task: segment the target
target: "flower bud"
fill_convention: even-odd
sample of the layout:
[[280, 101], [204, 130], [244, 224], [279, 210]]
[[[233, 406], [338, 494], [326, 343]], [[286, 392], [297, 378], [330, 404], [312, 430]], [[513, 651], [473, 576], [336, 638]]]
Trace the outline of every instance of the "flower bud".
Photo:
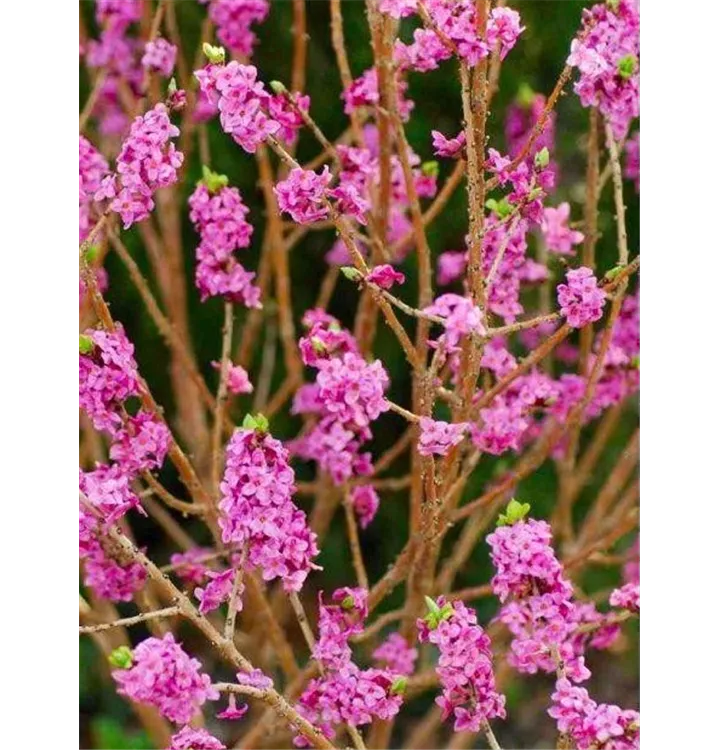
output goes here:
[[288, 93], [285, 85], [281, 82], [277, 80], [272, 80], [274, 81], [270, 81], [269, 85], [273, 92], [278, 95], [283, 95]]
[[362, 279], [362, 274], [358, 270], [351, 266], [342, 266], [340, 270], [346, 278], [352, 281], [358, 281]]

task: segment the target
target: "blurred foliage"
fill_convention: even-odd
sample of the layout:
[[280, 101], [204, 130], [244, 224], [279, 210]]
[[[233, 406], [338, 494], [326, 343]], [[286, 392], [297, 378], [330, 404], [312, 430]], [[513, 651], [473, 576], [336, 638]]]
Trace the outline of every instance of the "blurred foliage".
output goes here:
[[[527, 29], [502, 66], [499, 89], [488, 122], [489, 144], [504, 151], [503, 120], [506, 107], [523, 83], [548, 96], [562, 70], [572, 37], [579, 26], [583, 3], [572, 0], [512, 1]], [[174, 401], [167, 379], [167, 349], [118, 259], [110, 254], [106, 263], [110, 279], [109, 297], [115, 317], [122, 321], [136, 347], [140, 367], [158, 401], [164, 405], [171, 419]], [[341, 88], [329, 31], [329, 2], [312, 0], [306, 3], [308, 36], [307, 92], [311, 97], [311, 114], [329, 138], [337, 138], [349, 125], [339, 95]], [[131, 716], [124, 702], [100, 679], [96, 651], [82, 642], [80, 654], [83, 741], [100, 748], [149, 748], [144, 735], [126, 727]], [[408, 96], [417, 103], [406, 129], [411, 146], [424, 160], [433, 159], [430, 132], [433, 128], [453, 136], [462, 126], [460, 94], [455, 64], [448, 62], [432, 73], [410, 75]], [[557, 146], [552, 156], [560, 165], [560, 183], [552, 202], [571, 201], [574, 220], [580, 217], [584, 184], [587, 114], [569, 86], [557, 107]], [[255, 269], [264, 232], [264, 210], [255, 161], [231, 140], [214, 121], [208, 125], [212, 169], [226, 174], [243, 195], [255, 228], [252, 247], [242, 256], [247, 268]], [[383, 492], [379, 515], [361, 537], [370, 579], [377, 580], [402, 549], [408, 534], [405, 492]], [[280, 80], [288, 84], [291, 78], [292, 2], [272, 0], [269, 18], [257, 31], [260, 41], [252, 61], [263, 81]], [[326, 264], [323, 257], [335, 240], [333, 230], [311, 232], [290, 254], [294, 316], [297, 326], [303, 312], [314, 305]], [[217, 373], [209, 364], [220, 355], [222, 304], [217, 298], [202, 304], [193, 285], [188, 294], [194, 345], [200, 367], [210, 387], [215, 388]], [[427, 233], [434, 259], [442, 251], [461, 248], [467, 228], [465, 189], [459, 188]], [[320, 553], [322, 587], [329, 590], [353, 580], [342, 515], [337, 515]], [[363, 1], [342, 2], [346, 43], [354, 77], [373, 63]], [[380, 323], [374, 351], [392, 375], [390, 397], [401, 404], [410, 402], [410, 376], [401, 351], [388, 328]], [[532, 503], [532, 514], [544, 518], [553, 506], [558, 480], [549, 462], [522, 483], [516, 496]], [[637, 421], [637, 404], [632, 404], [583, 493], [584, 503], [595, 494], [626, 442]], [[615, 265], [616, 248], [611, 189], [602, 193], [597, 262], [600, 273]], [[186, 58], [190, 65], [207, 8], [191, 0], [175, 5]], [[456, 583], [457, 588], [484, 582], [491, 578], [487, 546], [480, 542]], [[484, 457], [467, 486], [466, 498], [476, 497], [489, 480], [508, 467], [507, 458]], [[351, 325], [358, 297], [354, 285], [342, 278], [328, 311]], [[377, 457], [403, 433], [405, 422], [391, 412], [383, 416], [371, 449]], [[161, 564], [172, 550], [163, 547], [150, 521], [132, 519], [139, 544], [149, 545]], [[639, 248], [638, 200], [632, 185], [626, 184], [628, 234], [632, 252]], [[618, 583], [618, 570], [594, 567], [583, 583], [588, 591], [604, 589]], [[196, 236], [185, 214], [183, 234], [187, 280], [193, 279]], [[286, 412], [272, 419], [271, 431], [280, 438], [294, 437], [301, 423]], [[185, 201], [202, 173], [197, 147], [193, 149], [182, 188]], [[125, 233], [126, 244], [149, 278], [149, 265], [136, 229]], [[401, 268], [408, 275], [402, 296], [416, 299], [416, 259], [411, 255]], [[311, 136], [304, 131], [298, 147], [299, 161], [311, 159], [321, 150]], [[517, 680], [509, 690], [509, 712], [516, 708], [526, 695], [525, 681]], [[497, 612], [494, 598], [484, 598], [475, 607], [483, 623]], [[430, 695], [406, 708], [404, 721], [424, 714], [431, 702]], [[183, 493], [172, 468], [166, 466], [160, 478], [179, 495]], [[395, 609], [404, 600], [401, 586], [382, 605], [380, 611]], [[637, 648], [623, 666], [635, 689]], [[248, 396], [235, 399], [235, 417], [239, 422], [250, 404]], [[200, 543], [210, 542], [207, 532], [198, 525], [190, 530]], [[298, 479], [311, 479], [314, 469], [297, 464]], [[93, 5], [86, 2], [80, 8], [91, 29]], [[393, 473], [401, 476], [408, 468], [407, 458], [397, 461]], [[454, 165], [443, 159], [439, 180], [440, 185]], [[274, 376], [273, 387], [281, 383], [285, 373], [280, 361]], [[410, 19], [402, 23], [402, 38], [409, 38], [413, 25]], [[259, 341], [251, 374], [256, 373], [263, 351]], [[241, 330], [246, 311], [237, 308], [236, 332]], [[450, 550], [459, 529], [449, 533], [443, 549]]]

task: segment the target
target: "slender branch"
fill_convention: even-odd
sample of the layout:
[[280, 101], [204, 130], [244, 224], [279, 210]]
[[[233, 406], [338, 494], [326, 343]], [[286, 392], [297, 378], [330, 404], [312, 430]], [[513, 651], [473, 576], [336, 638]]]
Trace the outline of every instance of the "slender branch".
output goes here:
[[120, 619], [113, 622], [87, 626], [79, 626], [79, 634], [87, 634], [100, 632], [119, 627], [126, 627], [156, 618], [172, 617], [181, 613], [178, 606], [172, 606], [162, 609], [143, 613], [130, 617]]

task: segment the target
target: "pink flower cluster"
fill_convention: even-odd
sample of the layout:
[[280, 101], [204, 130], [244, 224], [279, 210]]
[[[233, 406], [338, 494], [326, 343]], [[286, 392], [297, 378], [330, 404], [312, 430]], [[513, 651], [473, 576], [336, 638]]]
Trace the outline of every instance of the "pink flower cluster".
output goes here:
[[566, 201], [555, 208], [545, 207], [541, 224], [541, 230], [548, 250], [559, 255], [568, 256], [575, 255], [574, 245], [582, 243], [585, 236], [580, 232], [569, 227], [570, 213], [570, 206]]
[[422, 417], [419, 422], [420, 432], [417, 450], [421, 456], [438, 455], [445, 456], [451, 448], [460, 444], [469, 425], [465, 423], [449, 423], [441, 421], [437, 421], [427, 417]]
[[624, 138], [633, 119], [639, 115], [640, 12], [638, 0], [618, 0], [613, 3], [599, 3], [583, 13], [583, 38], [574, 39], [567, 62], [578, 68], [580, 76], [574, 87], [584, 107], [596, 106], [612, 127], [616, 138]]
[[381, 362], [367, 363], [357, 352], [356, 342], [348, 332], [343, 331], [336, 320], [322, 311], [312, 311], [304, 318], [310, 330], [300, 341], [300, 348], [305, 363], [318, 369], [316, 383], [303, 386], [295, 397], [293, 409], [296, 413], [315, 413], [321, 418], [310, 432], [292, 443], [293, 452], [301, 458], [316, 461], [323, 470], [328, 471], [336, 485], [344, 484], [351, 476], [368, 475], [372, 470], [370, 454], [360, 452], [361, 446], [373, 436], [369, 425], [388, 409], [384, 395], [389, 383], [388, 376]]
[[172, 185], [177, 181], [177, 170], [183, 162], [183, 154], [176, 150], [170, 139], [179, 135], [179, 129], [171, 123], [165, 104], [157, 103], [153, 109], [135, 119], [123, 144], [116, 165], [117, 173], [104, 178], [100, 188], [95, 194], [95, 200], [111, 199], [110, 208], [121, 216], [125, 230], [133, 224], [148, 217], [154, 207], [153, 194], [158, 189]]
[[557, 680], [555, 692], [551, 695], [552, 704], [547, 713], [557, 721], [558, 730], [572, 738], [577, 750], [601, 749], [612, 750], [638, 750], [640, 738], [640, 716], [637, 711], [622, 709], [616, 705], [606, 704], [598, 704], [591, 699], [586, 689], [575, 686], [567, 678]]
[[318, 553], [315, 534], [308, 526], [305, 514], [294, 505], [292, 498], [294, 491], [294, 472], [289, 465], [287, 451], [281, 442], [260, 429], [237, 429], [226, 447], [226, 462], [224, 476], [220, 486], [222, 495], [219, 506], [223, 542], [247, 545], [247, 564], [249, 568], [261, 568], [265, 581], [281, 578], [286, 591], [300, 590], [310, 570], [316, 567], [312, 561]]
[[270, 6], [268, 0], [210, 0], [209, 9], [209, 17], [216, 28], [218, 37], [221, 43], [227, 46], [231, 52], [237, 55], [246, 57], [251, 56], [257, 38], [251, 29], [252, 24], [263, 22], [268, 14]]
[[[397, 675], [396, 671], [373, 668], [362, 670], [353, 661], [348, 641], [351, 636], [361, 632], [367, 613], [367, 592], [363, 589], [342, 588], [334, 592], [330, 604], [324, 604], [320, 594], [319, 637], [312, 655], [321, 663], [324, 670], [322, 677], [311, 681], [300, 697], [298, 709], [302, 715], [329, 736], [334, 738], [338, 724], [345, 723], [355, 727], [370, 723], [376, 718], [386, 720], [396, 715], [403, 701], [402, 691], [395, 688]], [[293, 742], [299, 747], [307, 746], [305, 738], [297, 736]]]
[[318, 625], [319, 635], [312, 654], [326, 669], [338, 669], [351, 660], [351, 651], [348, 641], [351, 636], [362, 632], [368, 612], [367, 601], [368, 592], [363, 588], [345, 588], [337, 589], [332, 595], [330, 604], [324, 604], [321, 592], [319, 598], [319, 618]]
[[[227, 133], [248, 153], [254, 153], [267, 138], [278, 134], [290, 141], [294, 139], [302, 121], [289, 107], [284, 96], [274, 97], [266, 91], [262, 82], [257, 80], [257, 69], [251, 65], [244, 65], [232, 60], [227, 66], [212, 64], [195, 72], [201, 91], [207, 98], [208, 102], [218, 108], [222, 129]], [[309, 97], [297, 97], [298, 105], [303, 109], [309, 109]]]
[[128, 475], [133, 475], [159, 467], [163, 464], [171, 443], [171, 434], [167, 425], [156, 419], [151, 413], [141, 410], [136, 416], [127, 418], [121, 431], [116, 434], [116, 438], [110, 449], [110, 456]]
[[121, 325], [118, 325], [114, 332], [88, 329], [85, 334], [90, 340], [91, 350], [87, 353], [79, 353], [79, 405], [90, 418], [96, 429], [116, 434], [122, 425], [121, 407], [127, 399], [140, 394], [140, 385], [138, 369], [134, 357], [134, 348], [127, 338]]
[[409, 676], [413, 674], [418, 656], [418, 649], [410, 647], [407, 641], [401, 634], [394, 632], [389, 635], [384, 641], [372, 654], [372, 659], [381, 666], [398, 675]]
[[142, 588], [146, 579], [146, 571], [140, 564], [129, 562], [120, 563], [107, 554], [102, 544], [105, 525], [113, 523], [133, 507], [141, 510], [138, 498], [130, 488], [128, 478], [115, 466], [100, 465], [92, 472], [80, 472], [80, 491], [84, 493], [91, 506], [103, 517], [98, 519], [83, 503], [79, 504], [79, 541], [80, 559], [84, 561], [84, 582], [100, 596], [115, 601], [130, 601], [135, 592]]
[[174, 68], [177, 52], [177, 47], [161, 37], [159, 37], [148, 42], [145, 46], [144, 54], [141, 60], [141, 64], [147, 71], [160, 73], [163, 77], [170, 77]]
[[[341, 96], [345, 103], [344, 112], [350, 114], [363, 107], [370, 107], [379, 103], [378, 73], [373, 67], [366, 70], [358, 77], [352, 83], [347, 89], [342, 92]], [[397, 96], [397, 109], [402, 120], [406, 121], [414, 107], [414, 102], [406, 98], [408, 84], [398, 76], [396, 82]]]
[[520, 24], [520, 17], [517, 11], [504, 7], [492, 8], [488, 18], [485, 37], [481, 37], [478, 33], [475, 4], [470, 0], [426, 0], [426, 8], [433, 22], [444, 35], [453, 42], [461, 58], [471, 66], [475, 66], [479, 61], [486, 58], [494, 48], [499, 47], [502, 61], [514, 45], [523, 29]]
[[606, 297], [605, 293], [599, 286], [593, 271], [587, 267], [582, 267], [566, 272], [566, 284], [558, 284], [557, 289], [557, 296], [561, 314], [572, 328], [581, 328], [589, 323], [600, 320]]
[[327, 190], [332, 177], [326, 165], [320, 174], [299, 167], [292, 169], [286, 179], [277, 183], [274, 190], [280, 210], [289, 214], [295, 222], [302, 224], [309, 224], [328, 218], [329, 212]]
[[99, 90], [97, 100], [92, 113], [98, 119], [99, 131], [102, 135], [120, 135], [126, 131], [128, 119], [120, 99], [120, 88], [124, 86], [137, 97], [142, 93], [143, 71], [140, 61], [143, 50], [143, 46], [139, 39], [130, 35], [130, 26], [142, 18], [142, 0], [108, 0], [96, 3], [95, 14], [100, 33], [99, 38], [89, 40], [86, 50], [85, 60], [89, 68], [104, 68], [105, 77]]
[[610, 595], [609, 602], [611, 606], [618, 608], [626, 609], [633, 612], [638, 613], [640, 609], [640, 583], [626, 583], [625, 585], [614, 590]]
[[226, 746], [217, 739], [206, 730], [201, 728], [196, 729], [189, 726], [185, 726], [177, 733], [171, 737], [169, 750], [226, 750]]
[[360, 527], [364, 530], [372, 522], [378, 510], [380, 503], [379, 497], [373, 486], [369, 484], [354, 486], [350, 493], [350, 501], [357, 516]]
[[128, 669], [116, 669], [112, 674], [118, 685], [118, 692], [135, 701], [156, 707], [162, 716], [178, 724], [186, 724], [200, 712], [201, 705], [207, 700], [216, 700], [220, 694], [212, 687], [209, 675], [202, 673], [200, 662], [187, 654], [171, 633], [167, 633], [162, 639], [151, 637], [141, 642], [132, 652], [133, 665]]
[[243, 201], [238, 189], [224, 185], [212, 193], [206, 183], [199, 183], [189, 200], [190, 218], [201, 238], [200, 243], [196, 251], [197, 261], [195, 280], [203, 301], [212, 296], [221, 296], [228, 300], [244, 304], [248, 307], [260, 307], [260, 289], [252, 282], [256, 274], [247, 271], [237, 259], [235, 251], [249, 247], [254, 229], [246, 219], [249, 210]]
[[96, 222], [92, 214], [92, 206], [94, 195], [99, 188], [102, 180], [109, 170], [108, 164], [104, 158], [90, 142], [90, 141], [80, 134], [79, 139], [79, 241], [83, 242]]
[[[446, 719], [453, 714], [455, 731], [480, 731], [482, 722], [495, 718], [506, 718], [505, 697], [496, 690], [490, 639], [477, 622], [476, 613], [468, 608], [460, 601], [455, 601], [440, 622], [428, 624], [426, 620], [421, 619], [417, 622], [420, 642], [432, 642], [439, 649], [439, 658], [436, 669], [442, 688], [442, 695], [435, 699], [442, 711], [442, 720]], [[448, 603], [441, 597], [436, 603], [443, 611]]]
[[591, 674], [585, 665], [583, 653], [587, 639], [576, 635], [581, 622], [594, 620], [595, 610], [577, 607], [572, 600], [573, 586], [564, 576], [562, 567], [551, 545], [551, 530], [547, 523], [530, 519], [500, 526], [487, 537], [496, 574], [492, 580], [492, 589], [504, 604], [498, 617], [509, 629], [514, 637], [508, 657], [509, 663], [521, 672], [533, 674], [540, 670], [550, 673], [556, 670], [556, 655], [563, 660], [567, 676], [576, 681], [586, 680]]
[[570, 596], [572, 592], [571, 584], [563, 578], [563, 567], [556, 556], [551, 543], [552, 535], [550, 526], [544, 521], [530, 518], [526, 521], [500, 526], [491, 534], [487, 536], [487, 542], [491, 548], [491, 557], [496, 573], [491, 582], [494, 593], [504, 603], [511, 596], [521, 599], [536, 594], [551, 593], [555, 592]]

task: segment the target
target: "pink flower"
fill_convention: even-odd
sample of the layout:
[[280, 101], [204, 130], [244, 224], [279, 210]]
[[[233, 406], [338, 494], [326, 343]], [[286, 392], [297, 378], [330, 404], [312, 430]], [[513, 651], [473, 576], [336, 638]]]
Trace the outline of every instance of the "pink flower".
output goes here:
[[351, 489], [350, 499], [358, 518], [359, 524], [364, 530], [374, 518], [378, 510], [380, 502], [378, 494], [372, 485], [369, 484], [365, 485], [358, 485]]
[[189, 726], [184, 726], [179, 732], [172, 736], [169, 750], [226, 750], [226, 746], [204, 729], [200, 728], [196, 729]]
[[431, 133], [434, 152], [437, 156], [449, 158], [456, 158], [462, 154], [466, 144], [466, 139], [464, 131], [460, 131], [453, 139], [447, 139], [440, 131], [432, 130]]
[[325, 219], [329, 214], [329, 208], [327, 204], [327, 189], [332, 177], [327, 166], [320, 174], [297, 167], [291, 170], [287, 179], [279, 182], [273, 189], [276, 196], [280, 210], [290, 214], [293, 220], [301, 224], [308, 224]]
[[487, 41], [490, 46], [500, 43], [500, 59], [503, 60], [516, 43], [518, 37], [525, 28], [520, 26], [520, 16], [517, 11], [507, 7], [496, 7], [491, 10], [487, 25]]
[[[209, 571], [207, 575], [209, 581], [204, 588], [195, 588], [194, 594], [200, 603], [199, 609], [200, 613], [205, 614], [218, 608], [221, 604], [230, 600], [236, 573], [232, 567], [220, 572]], [[242, 596], [244, 585], [240, 583], [235, 600], [236, 611], [241, 611], [243, 607]]]
[[200, 712], [200, 708], [206, 700], [216, 700], [220, 694], [212, 686], [210, 677], [200, 671], [201, 662], [190, 657], [175, 640], [171, 633], [167, 633], [162, 639], [151, 637], [141, 642], [133, 651], [133, 664], [131, 668], [114, 670], [112, 674], [118, 685], [118, 692], [132, 700], [156, 707], [161, 715], [178, 724], [185, 724]]
[[230, 693], [229, 695], [227, 708], [217, 714], [217, 718], [228, 720], [238, 720], [244, 717], [249, 708], [247, 704], [236, 705], [236, 697], [234, 693]]
[[565, 317], [569, 325], [575, 328], [580, 328], [591, 322], [598, 321], [601, 317], [606, 297], [605, 293], [598, 285], [596, 278], [591, 270], [585, 266], [568, 271], [566, 276], [567, 284], [561, 284], [557, 286], [558, 300], [561, 314]]
[[143, 588], [146, 580], [147, 574], [144, 568], [141, 564], [133, 562], [122, 564], [108, 556], [100, 544], [96, 542], [91, 552], [84, 561], [84, 579], [85, 585], [93, 589], [99, 597], [115, 601], [131, 601], [136, 592]]
[[471, 428], [473, 441], [480, 450], [493, 455], [499, 455], [510, 449], [519, 450], [519, 439], [529, 427], [529, 423], [525, 416], [524, 409], [521, 404], [510, 402], [502, 396], [497, 396], [489, 406], [480, 410], [481, 422], [477, 425], [472, 424]]
[[336, 208], [339, 213], [347, 217], [356, 219], [360, 223], [365, 225], [367, 221], [365, 215], [370, 209], [370, 202], [363, 197], [356, 186], [350, 182], [345, 183], [341, 183], [335, 188], [327, 191], [326, 195], [336, 200]]
[[417, 12], [418, 4], [418, 0], [379, 0], [379, 11], [387, 14], [396, 19], [400, 19], [412, 15]]
[[573, 246], [582, 243], [585, 236], [580, 232], [569, 229], [570, 207], [566, 201], [555, 208], [548, 207], [544, 209], [541, 227], [547, 249], [560, 255], [576, 255]]
[[281, 94], [271, 97], [268, 103], [268, 109], [270, 116], [281, 126], [276, 134], [287, 143], [292, 144], [296, 142], [299, 131], [305, 123], [299, 111], [307, 113], [310, 107], [310, 96], [294, 92], [293, 97], [294, 105], [289, 100], [286, 94]]
[[92, 214], [92, 206], [96, 192], [99, 190], [101, 182], [109, 170], [106, 160], [84, 136], [80, 135], [79, 140], [79, 241], [83, 242], [96, 222]]
[[417, 450], [421, 456], [438, 455], [445, 456], [451, 448], [460, 444], [468, 427], [468, 423], [459, 423], [453, 424], [441, 421], [436, 421], [427, 417], [421, 417], [419, 421], [420, 433]]
[[142, 66], [147, 70], [160, 73], [165, 77], [171, 76], [175, 63], [177, 51], [176, 46], [170, 43], [164, 38], [159, 37], [148, 42], [145, 46], [145, 51], [141, 61]]
[[609, 600], [610, 605], [617, 608], [627, 609], [633, 612], [639, 612], [640, 608], [640, 583], [626, 583], [623, 587], [615, 589], [611, 594]]
[[403, 284], [405, 280], [404, 274], [395, 270], [392, 265], [387, 264], [375, 266], [366, 277], [367, 281], [376, 285], [383, 289], [388, 290], [392, 288], [395, 283]]
[[86, 472], [80, 470], [79, 477], [79, 490], [85, 494], [91, 505], [98, 510], [107, 525], [112, 525], [125, 515], [129, 510], [134, 508], [143, 513], [139, 499], [130, 486], [131, 477], [118, 464], [108, 465], [98, 464], [94, 471]]
[[445, 331], [439, 338], [436, 343], [443, 343], [448, 352], [458, 350], [462, 337], [473, 332], [481, 334], [485, 333], [482, 311], [473, 304], [471, 300], [456, 294], [448, 293], [436, 298], [432, 304], [423, 310], [427, 313], [444, 318], [444, 325]]
[[[239, 365], [229, 363], [227, 378], [227, 385], [229, 392], [235, 395], [252, 393], [254, 388], [245, 369]], [[212, 365], [216, 370], [221, 370], [221, 363], [213, 360]]]
[[368, 612], [367, 605], [367, 590], [359, 588], [341, 588], [332, 593], [332, 604], [324, 604], [321, 591], [319, 597], [319, 636], [313, 651], [313, 656], [327, 669], [337, 670], [351, 661], [351, 652], [348, 642], [350, 637], [361, 632]]

